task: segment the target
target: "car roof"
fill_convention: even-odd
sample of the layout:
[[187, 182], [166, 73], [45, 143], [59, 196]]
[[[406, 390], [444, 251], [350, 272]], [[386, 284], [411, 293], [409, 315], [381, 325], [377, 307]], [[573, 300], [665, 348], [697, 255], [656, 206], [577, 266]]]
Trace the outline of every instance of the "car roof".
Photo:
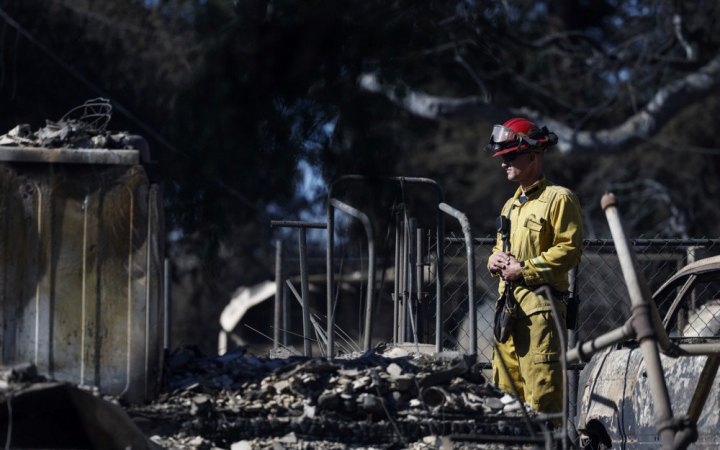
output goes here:
[[679, 270], [672, 276], [656, 291], [656, 295], [668, 286], [680, 279], [693, 274], [698, 274], [713, 271], [720, 271], [720, 255], [702, 259], [701, 259], [685, 266]]

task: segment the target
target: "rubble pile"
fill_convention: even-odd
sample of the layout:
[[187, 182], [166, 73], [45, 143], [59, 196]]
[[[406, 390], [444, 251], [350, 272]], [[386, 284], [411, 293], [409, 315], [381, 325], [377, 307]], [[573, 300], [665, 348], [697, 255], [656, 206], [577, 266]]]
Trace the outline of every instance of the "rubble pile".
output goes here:
[[6, 133], [0, 136], [0, 146], [10, 146], [56, 148], [101, 149], [141, 149], [147, 146], [142, 137], [125, 132], [114, 132], [95, 129], [85, 122], [73, 119], [60, 122], [46, 121], [46, 125], [33, 132], [29, 124], [19, 124]]
[[38, 383], [47, 381], [46, 377], [38, 373], [36, 366], [31, 363], [24, 363], [9, 367], [0, 367], [0, 395], [5, 391], [10, 390], [12, 387], [21, 386], [33, 383]]
[[81, 149], [138, 150], [142, 156], [143, 160], [147, 160], [149, 150], [147, 141], [141, 136], [122, 131], [107, 131], [107, 126], [112, 116], [112, 105], [108, 99], [98, 98], [89, 100], [78, 106], [73, 108], [57, 121], [47, 120], [45, 126], [33, 131], [29, 124], [19, 124], [0, 137], [0, 146], [15, 147]]
[[[506, 436], [519, 437], [528, 436], [528, 426], [524, 417], [501, 390], [486, 383], [477, 364], [457, 353], [442, 353], [432, 357], [398, 352], [384, 354], [378, 349], [351, 358], [332, 361], [294, 356], [281, 359], [257, 358], [240, 351], [217, 357], [207, 357], [190, 347], [175, 352], [168, 360], [166, 391], [150, 404], [129, 407], [128, 413], [154, 442], [168, 448], [319, 448], [347, 448], [351, 446], [370, 446], [374, 448], [493, 448], [492, 441], [507, 442]], [[485, 442], [482, 447], [472, 446], [472, 441]], [[466, 442], [461, 445], [448, 446], [451, 441]]]
[[113, 399], [101, 397], [97, 389], [76, 386], [70, 383], [55, 381], [39, 374], [36, 367], [28, 362], [9, 367], [0, 367], [0, 425], [0, 442], [4, 442], [4, 448], [63, 448], [121, 450], [129, 448], [136, 450], [153, 450], [159, 447], [148, 438]]

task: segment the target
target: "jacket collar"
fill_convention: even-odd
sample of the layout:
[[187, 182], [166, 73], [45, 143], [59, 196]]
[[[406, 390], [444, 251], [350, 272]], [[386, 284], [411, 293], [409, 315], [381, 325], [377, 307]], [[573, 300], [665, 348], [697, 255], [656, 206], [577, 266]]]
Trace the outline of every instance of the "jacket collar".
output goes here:
[[[544, 175], [534, 183], [525, 190], [526, 201], [532, 199], [538, 198], [540, 194], [544, 191], [548, 183]], [[520, 198], [523, 193], [521, 187], [518, 187], [514, 195], [513, 199], [513, 203], [519, 206], [526, 202], [520, 202]]]

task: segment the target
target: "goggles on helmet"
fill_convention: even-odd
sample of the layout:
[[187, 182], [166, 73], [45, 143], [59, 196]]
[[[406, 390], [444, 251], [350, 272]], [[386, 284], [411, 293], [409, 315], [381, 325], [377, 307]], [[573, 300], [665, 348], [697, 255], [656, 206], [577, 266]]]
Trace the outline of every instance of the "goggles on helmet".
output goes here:
[[548, 132], [546, 126], [539, 130], [538, 129], [539, 139], [534, 139], [523, 134], [519, 134], [513, 130], [502, 125], [494, 125], [491, 136], [490, 143], [486, 146], [486, 150], [496, 156], [503, 155], [510, 152], [517, 151], [518, 153], [543, 151], [546, 146], [553, 145], [557, 142], [557, 137], [552, 133]]
[[503, 143], [509, 141], [514, 141], [517, 137], [517, 133], [511, 129], [506, 127], [502, 125], [494, 125], [491, 136], [491, 142], [498, 143]]
[[515, 143], [521, 140], [530, 145], [537, 145], [539, 141], [524, 135], [519, 135], [513, 130], [502, 125], [494, 125], [491, 136], [491, 143], [503, 145], [504, 144]]

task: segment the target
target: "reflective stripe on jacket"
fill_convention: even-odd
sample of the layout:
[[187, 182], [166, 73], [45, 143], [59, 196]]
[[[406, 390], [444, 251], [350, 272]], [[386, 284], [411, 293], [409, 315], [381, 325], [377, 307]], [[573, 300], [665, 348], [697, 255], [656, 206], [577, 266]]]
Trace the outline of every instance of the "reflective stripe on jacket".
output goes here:
[[[501, 213], [510, 219], [510, 252], [520, 261], [525, 261], [522, 271], [524, 283], [517, 283], [514, 293], [522, 311], [527, 315], [540, 311], [551, 310], [549, 303], [539, 295], [529, 295], [535, 287], [546, 283], [561, 292], [568, 292], [568, 272], [580, 262], [583, 244], [583, 228], [579, 201], [573, 192], [566, 188], [550, 183], [543, 177], [526, 190], [527, 200], [523, 203], [519, 200], [523, 190], [519, 187], [513, 197], [506, 202]], [[502, 241], [499, 232], [493, 253], [502, 252]], [[500, 280], [499, 293], [504, 292], [505, 282]]]

